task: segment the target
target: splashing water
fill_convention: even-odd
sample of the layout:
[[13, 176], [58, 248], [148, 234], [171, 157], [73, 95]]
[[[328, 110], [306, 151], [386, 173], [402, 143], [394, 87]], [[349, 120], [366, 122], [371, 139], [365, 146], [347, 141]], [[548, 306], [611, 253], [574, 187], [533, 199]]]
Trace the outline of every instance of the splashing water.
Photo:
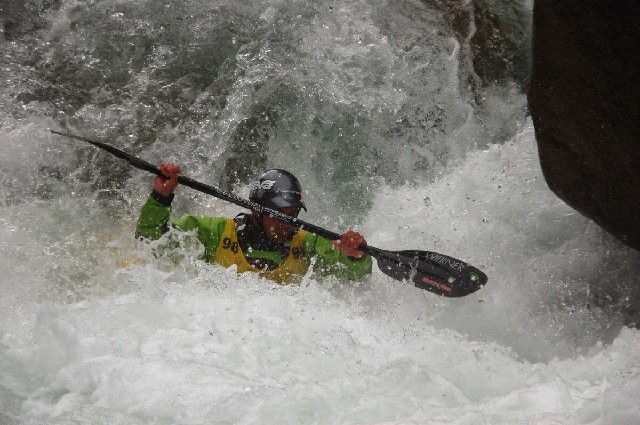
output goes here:
[[[75, 0], [17, 4], [20, 20], [4, 10], [0, 152], [0, 423], [428, 423], [631, 424], [640, 422], [640, 332], [624, 326], [637, 316], [639, 257], [558, 200], [547, 188], [540, 171], [531, 123], [525, 118], [524, 95], [511, 85], [486, 87], [482, 104], [474, 104], [460, 90], [461, 49], [441, 13], [420, 2], [302, 2], [273, 0], [249, 3], [210, 1], [127, 2]], [[311, 214], [304, 218], [336, 230], [355, 226], [374, 245], [390, 249], [428, 249], [459, 257], [483, 269], [490, 277], [487, 287], [463, 299], [445, 299], [388, 278], [377, 270], [365, 282], [349, 283], [307, 275], [301, 285], [288, 287], [200, 262], [198, 243], [186, 244], [178, 258], [154, 258], [149, 246], [132, 238], [138, 212], [152, 179], [87, 147], [51, 138], [46, 129], [63, 125], [87, 135], [96, 135], [152, 161], [179, 160], [189, 176], [240, 191], [254, 171], [273, 164], [293, 170], [303, 181]], [[179, 188], [173, 212], [233, 216], [237, 208]]]

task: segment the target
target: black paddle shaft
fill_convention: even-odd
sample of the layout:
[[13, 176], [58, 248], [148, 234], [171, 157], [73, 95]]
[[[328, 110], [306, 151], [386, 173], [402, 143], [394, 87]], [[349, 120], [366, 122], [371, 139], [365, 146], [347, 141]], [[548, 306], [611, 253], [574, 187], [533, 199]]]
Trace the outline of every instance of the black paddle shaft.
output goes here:
[[[227, 201], [245, 208], [268, 214], [273, 217], [292, 225], [319, 235], [331, 240], [336, 240], [340, 238], [340, 235], [323, 228], [304, 221], [296, 217], [292, 217], [281, 212], [261, 205], [251, 201], [221, 190], [215, 187], [197, 181], [185, 176], [178, 176], [178, 183], [196, 190]], [[50, 130], [52, 133], [87, 142], [106, 151], [119, 158], [125, 160], [134, 167], [154, 174], [161, 177], [167, 177], [154, 165], [105, 143], [66, 133]], [[367, 247], [366, 246], [362, 248], [363, 252]]]
[[[447, 297], [460, 297], [476, 291], [482, 287], [487, 281], [487, 276], [479, 270], [459, 260], [444, 255], [431, 252], [414, 250], [408, 251], [387, 251], [368, 245], [363, 245], [357, 248], [378, 260], [378, 265], [382, 272], [398, 280], [409, 280], [414, 282], [416, 286]], [[248, 200], [206, 184], [197, 181], [185, 176], [178, 176], [178, 183], [196, 190], [219, 198], [245, 208], [268, 214], [274, 218], [331, 240], [341, 239], [339, 234]], [[151, 173], [161, 177], [166, 177], [157, 167], [150, 163], [116, 148], [108, 144], [72, 134], [49, 130], [55, 134], [86, 142], [104, 150], [117, 157], [126, 161], [134, 167]]]

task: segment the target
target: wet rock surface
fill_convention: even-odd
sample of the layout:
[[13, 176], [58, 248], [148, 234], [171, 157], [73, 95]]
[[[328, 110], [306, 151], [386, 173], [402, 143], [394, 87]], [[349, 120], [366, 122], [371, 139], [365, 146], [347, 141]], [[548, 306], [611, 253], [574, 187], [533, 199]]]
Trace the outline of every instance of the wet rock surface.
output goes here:
[[640, 42], [638, 27], [640, 20], [640, 4], [632, 0], [617, 2], [615, 6], [602, 2], [571, 0], [561, 2], [540, 0], [534, 4], [532, 76], [529, 98], [543, 172], [550, 187], [561, 199], [602, 226], [631, 247], [640, 249], [640, 101], [640, 56], [636, 52]]
[[497, 1], [493, 0], [477, 0], [473, 1], [453, 0], [424, 0], [429, 7], [442, 12], [449, 29], [449, 34], [458, 40], [460, 49], [459, 58], [460, 63], [459, 76], [461, 93], [470, 95], [478, 105], [483, 103], [485, 89], [493, 84], [506, 85], [514, 83], [523, 91], [528, 87], [530, 72], [530, 45], [531, 11], [525, 2], [518, 0]]

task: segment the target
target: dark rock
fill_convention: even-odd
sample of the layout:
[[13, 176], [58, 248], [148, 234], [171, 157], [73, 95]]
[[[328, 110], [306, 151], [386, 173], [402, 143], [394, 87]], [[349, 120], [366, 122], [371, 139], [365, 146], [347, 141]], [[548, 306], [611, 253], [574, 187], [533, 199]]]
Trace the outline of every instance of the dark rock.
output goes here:
[[443, 13], [443, 17], [450, 29], [451, 33], [460, 43], [460, 88], [462, 93], [471, 92], [477, 103], [482, 103], [484, 87], [495, 83], [504, 84], [515, 81], [523, 89], [528, 88], [530, 64], [530, 37], [531, 15], [521, 0], [476, 0], [472, 1], [454, 0], [424, 0], [428, 6]]
[[514, 79], [523, 89], [528, 84], [530, 65], [530, 16], [529, 11], [524, 9], [521, 1], [489, 0], [473, 0], [475, 31], [471, 39], [471, 44], [474, 68], [485, 84], [495, 82], [502, 84]]
[[232, 191], [235, 185], [240, 183], [247, 184], [253, 178], [266, 168], [267, 158], [267, 150], [269, 138], [270, 123], [265, 111], [264, 116], [262, 120], [258, 118], [260, 114], [253, 115], [241, 121], [238, 125], [231, 139], [229, 148], [225, 152], [225, 158], [223, 171], [220, 180], [220, 184], [224, 190]]
[[38, 31], [47, 27], [47, 22], [45, 18], [41, 16], [44, 11], [52, 8], [59, 9], [62, 0], [43, 0], [35, 2], [24, 0], [0, 0], [0, 41], [4, 40], [11, 41], [18, 38], [23, 35]]
[[640, 4], [635, 0], [626, 0], [614, 3], [591, 0], [537, 0], [534, 5], [532, 74], [529, 104], [534, 123], [543, 173], [550, 187], [560, 198], [585, 215], [591, 218], [631, 247], [640, 249], [640, 56], [637, 52], [640, 45]]

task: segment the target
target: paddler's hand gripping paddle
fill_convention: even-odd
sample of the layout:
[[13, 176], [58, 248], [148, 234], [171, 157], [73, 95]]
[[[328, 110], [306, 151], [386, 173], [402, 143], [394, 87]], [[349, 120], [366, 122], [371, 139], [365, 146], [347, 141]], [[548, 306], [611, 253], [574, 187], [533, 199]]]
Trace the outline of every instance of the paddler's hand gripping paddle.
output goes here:
[[[451, 257], [433, 252], [416, 250], [392, 251], [387, 251], [368, 245], [364, 245], [357, 248], [375, 258], [381, 271], [394, 279], [411, 281], [418, 287], [448, 297], [460, 297], [465, 296], [478, 290], [487, 283], [487, 276], [480, 270], [466, 263]], [[178, 176], [178, 183], [196, 190], [219, 198], [245, 208], [259, 211], [289, 224], [319, 235], [331, 240], [338, 240], [340, 235], [320, 227], [242, 198], [184, 176]], [[52, 133], [86, 142], [102, 149], [117, 157], [125, 160], [134, 167], [159, 176], [164, 176], [157, 167], [150, 163], [133, 156], [110, 145], [83, 137], [51, 130]]]

